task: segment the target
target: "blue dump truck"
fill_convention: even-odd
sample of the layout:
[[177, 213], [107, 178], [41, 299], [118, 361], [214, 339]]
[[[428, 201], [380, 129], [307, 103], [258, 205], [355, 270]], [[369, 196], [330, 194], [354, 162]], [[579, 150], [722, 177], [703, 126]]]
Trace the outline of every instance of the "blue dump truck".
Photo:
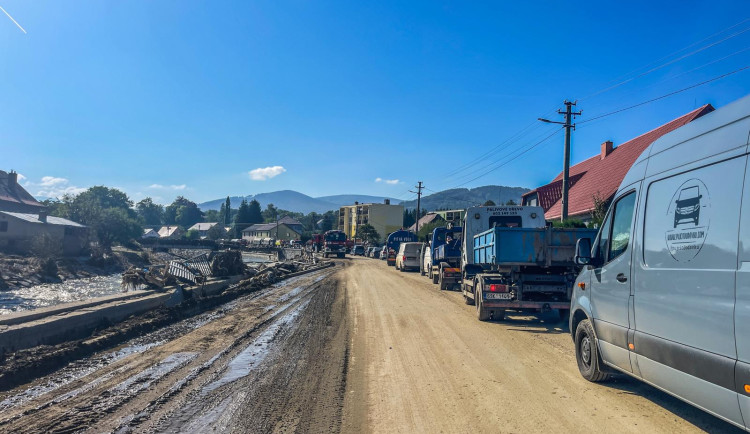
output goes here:
[[398, 230], [388, 235], [386, 244], [387, 248], [387, 265], [391, 266], [395, 266], [396, 257], [400, 244], [404, 242], [417, 242], [417, 236], [412, 232], [405, 230]]
[[585, 238], [594, 239], [597, 231], [593, 229], [506, 226], [492, 228], [474, 236], [470, 264], [462, 263], [463, 273], [462, 290], [466, 303], [476, 305], [478, 320], [485, 321], [490, 319], [503, 320], [506, 309], [543, 311], [558, 309], [561, 317], [565, 318], [569, 313], [573, 284], [580, 269], [574, 262], [576, 244], [579, 239]]
[[434, 284], [438, 284], [441, 290], [451, 289], [455, 285], [461, 282], [461, 269], [462, 227], [447, 227], [435, 228], [431, 234], [430, 247], [430, 258], [428, 268], [426, 272]]

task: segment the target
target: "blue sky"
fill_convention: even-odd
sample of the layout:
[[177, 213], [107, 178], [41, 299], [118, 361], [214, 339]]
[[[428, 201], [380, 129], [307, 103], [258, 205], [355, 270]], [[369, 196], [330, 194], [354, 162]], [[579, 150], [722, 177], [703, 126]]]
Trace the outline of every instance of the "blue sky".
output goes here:
[[[411, 198], [407, 190], [420, 179], [432, 190], [493, 184], [533, 187], [550, 181], [562, 168], [562, 133], [493, 171], [488, 171], [545, 137], [554, 127], [533, 121], [561, 106], [564, 99], [580, 99], [581, 119], [644, 101], [750, 64], [750, 41], [747, 1], [681, 2], [505, 2], [377, 1], [90, 1], [0, 0], [0, 4], [28, 33], [0, 14], [0, 169], [20, 171], [30, 192], [57, 195], [98, 184], [122, 188], [135, 200], [149, 195], [166, 204], [179, 193], [199, 202], [220, 197], [292, 189], [314, 196], [349, 193], [372, 194]], [[708, 102], [720, 107], [750, 92], [750, 69], [645, 106], [587, 124], [574, 133], [572, 159], [575, 163], [598, 152], [601, 142], [610, 139], [617, 145]], [[586, 97], [617, 82], [736, 34], [740, 34], [599, 95]], [[477, 164], [468, 164], [528, 126], [532, 128]], [[691, 45], [724, 30], [709, 40]]]

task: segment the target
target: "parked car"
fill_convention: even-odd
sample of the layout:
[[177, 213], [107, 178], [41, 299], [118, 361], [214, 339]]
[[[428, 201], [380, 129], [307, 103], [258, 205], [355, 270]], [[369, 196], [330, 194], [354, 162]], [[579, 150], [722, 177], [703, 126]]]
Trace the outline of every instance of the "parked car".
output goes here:
[[399, 250], [396, 256], [396, 269], [402, 271], [406, 271], [407, 269], [418, 270], [420, 266], [420, 261], [421, 253], [424, 243], [418, 242], [404, 242], [400, 244]]
[[386, 260], [388, 255], [388, 249], [387, 245], [385, 246], [384, 246], [380, 249], [379, 258], [381, 260]]
[[578, 367], [582, 376], [592, 382], [604, 381], [612, 371], [618, 371], [645, 381], [740, 428], [750, 428], [750, 288], [750, 171], [748, 164], [748, 132], [750, 128], [750, 100], [748, 96], [695, 120], [655, 141], [641, 154], [623, 179], [592, 246], [583, 239], [576, 245], [576, 263], [585, 266], [575, 282], [571, 306], [570, 329], [574, 342]]
[[354, 256], [365, 256], [365, 251], [364, 246], [360, 245], [356, 245], [352, 247], [351, 254]]

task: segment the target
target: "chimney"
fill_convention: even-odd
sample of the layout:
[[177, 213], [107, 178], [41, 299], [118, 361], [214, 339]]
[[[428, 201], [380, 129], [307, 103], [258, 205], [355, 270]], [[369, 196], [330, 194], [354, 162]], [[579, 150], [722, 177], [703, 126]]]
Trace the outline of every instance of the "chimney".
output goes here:
[[47, 223], [47, 212], [46, 208], [43, 208], [39, 210], [39, 221], [43, 223]]
[[17, 172], [16, 172], [12, 170], [11, 171], [8, 175], [8, 186], [9, 190], [13, 193], [17, 192], [16, 191], [18, 176]]
[[613, 149], [613, 142], [609, 140], [601, 144], [601, 154], [600, 159], [602, 160], [612, 153]]
[[390, 199], [385, 199], [384, 202], [385, 205], [390, 205]]

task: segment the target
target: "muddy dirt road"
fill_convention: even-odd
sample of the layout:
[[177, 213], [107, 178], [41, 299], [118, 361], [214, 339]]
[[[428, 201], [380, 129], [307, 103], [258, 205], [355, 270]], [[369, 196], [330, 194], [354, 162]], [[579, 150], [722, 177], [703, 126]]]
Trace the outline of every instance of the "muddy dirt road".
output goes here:
[[625, 378], [601, 385], [586, 382], [578, 373], [567, 325], [559, 320], [556, 312], [536, 317], [509, 315], [507, 321], [482, 323], [477, 320], [473, 306], [466, 306], [459, 292], [443, 291], [418, 274], [398, 272], [381, 261], [356, 258], [341, 274], [341, 280], [346, 282], [350, 314], [351, 357], [345, 405], [344, 431], [403, 432], [649, 432], [739, 432], [728, 424], [677, 400], [647, 385]]
[[204, 432], [208, 431], [231, 432], [318, 432], [339, 431], [347, 362], [347, 327], [344, 295], [331, 268], [323, 271], [290, 279], [261, 292], [245, 296], [212, 310], [157, 331], [114, 349], [77, 362], [33, 383], [0, 395], [0, 432]]
[[458, 292], [441, 291], [418, 273], [400, 273], [379, 260], [349, 257], [330, 269], [293, 278], [142, 336], [117, 347], [74, 362], [49, 375], [0, 394], [0, 432], [431, 432], [678, 432], [738, 432], [731, 426], [644, 384], [625, 378], [601, 385], [589, 383], [579, 376], [567, 327], [554, 312], [539, 316], [508, 315], [506, 322], [479, 323]]

